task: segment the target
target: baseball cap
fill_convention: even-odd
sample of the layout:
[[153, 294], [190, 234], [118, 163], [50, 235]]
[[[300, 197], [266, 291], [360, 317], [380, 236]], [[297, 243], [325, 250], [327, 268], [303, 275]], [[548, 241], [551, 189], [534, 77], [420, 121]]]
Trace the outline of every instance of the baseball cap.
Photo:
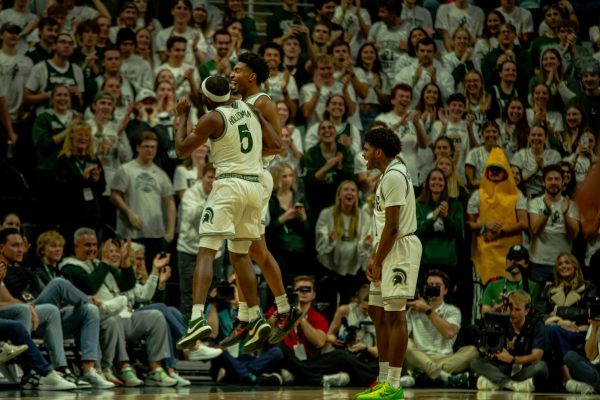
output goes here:
[[134, 3], [127, 1], [129, 2], [124, 2], [120, 8], [120, 12], [122, 12], [127, 9], [132, 9], [136, 11], [137, 13], [137, 9]]
[[521, 245], [519, 244], [515, 244], [510, 248], [506, 257], [511, 260], [516, 261], [523, 260], [528, 261], [529, 259], [529, 254], [528, 250]]
[[148, 98], [152, 98], [155, 100], [157, 100], [156, 94], [151, 90], [143, 87], [137, 95], [135, 101], [138, 102], [143, 101], [143, 100]]
[[105, 91], [101, 91], [97, 92], [93, 99], [93, 102], [91, 103], [94, 103], [99, 100], [105, 98], [103, 99], [108, 99], [114, 102], [114, 97], [109, 93]]
[[5, 22], [0, 29], [0, 33], [10, 32], [11, 33], [17, 34], [21, 33], [22, 29], [21, 27], [17, 25], [10, 22]]

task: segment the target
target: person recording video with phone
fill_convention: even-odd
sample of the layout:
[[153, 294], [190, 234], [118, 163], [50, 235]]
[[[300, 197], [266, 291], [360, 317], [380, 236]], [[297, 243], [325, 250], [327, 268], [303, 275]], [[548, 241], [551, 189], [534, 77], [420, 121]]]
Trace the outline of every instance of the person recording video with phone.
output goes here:
[[416, 300], [406, 303], [410, 307], [407, 313], [407, 324], [409, 332], [409, 340], [405, 358], [405, 365], [409, 371], [409, 375], [402, 377], [401, 381], [402, 387], [410, 387], [415, 385], [415, 377], [426, 375], [433, 381], [440, 381], [450, 387], [468, 387], [469, 379], [468, 369], [471, 362], [478, 354], [475, 346], [465, 346], [460, 348], [455, 352], [453, 346], [458, 334], [461, 323], [461, 310], [455, 306], [445, 303], [444, 299], [447, 294], [450, 283], [450, 279], [446, 273], [437, 269], [430, 269], [425, 276], [425, 284], [422, 294]]
[[549, 375], [548, 365], [541, 359], [548, 346], [547, 334], [543, 321], [532, 316], [531, 309], [532, 300], [530, 294], [522, 290], [518, 290], [508, 295], [509, 322], [506, 327], [500, 327], [505, 331], [498, 342], [505, 344], [499, 352], [497, 348], [490, 351], [489, 345], [479, 349], [483, 353], [471, 362], [471, 368], [479, 377], [477, 381], [477, 389], [492, 391], [506, 389], [518, 392], [533, 392], [538, 381], [547, 379]]
[[506, 266], [507, 276], [499, 278], [488, 283], [482, 297], [481, 304], [481, 316], [489, 311], [498, 312], [508, 312], [508, 295], [512, 292], [519, 290], [523, 290], [531, 295], [534, 304], [536, 304], [541, 291], [540, 286], [535, 282], [528, 279], [529, 253], [522, 245], [516, 244], [511, 247], [508, 252], [506, 258]]

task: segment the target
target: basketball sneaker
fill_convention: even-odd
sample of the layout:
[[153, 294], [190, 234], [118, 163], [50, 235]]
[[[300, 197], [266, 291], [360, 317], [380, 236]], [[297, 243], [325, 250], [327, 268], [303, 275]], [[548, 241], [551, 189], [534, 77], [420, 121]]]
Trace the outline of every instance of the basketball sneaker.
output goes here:
[[246, 339], [243, 345], [242, 352], [247, 353], [253, 352], [258, 349], [269, 335], [271, 331], [271, 327], [261, 314], [263, 313], [259, 313], [259, 316], [255, 319], [249, 322], [248, 327], [248, 334]]
[[372, 392], [368, 394], [362, 395], [356, 399], [361, 400], [381, 399], [390, 400], [404, 400], [404, 392], [402, 387], [397, 388], [397, 389], [393, 387], [386, 381], [379, 390]]
[[229, 347], [234, 345], [242, 341], [247, 337], [248, 333], [248, 328], [249, 322], [242, 321], [236, 318], [234, 322], [232, 332], [219, 343], [219, 346], [224, 347]]
[[374, 392], [379, 391], [382, 389], [384, 383], [381, 383], [377, 380], [375, 380], [367, 389], [354, 395], [353, 398], [355, 400], [359, 400], [364, 398], [362, 396], [370, 394]]
[[305, 314], [301, 311], [294, 307], [287, 312], [276, 315], [276, 321], [270, 335], [268, 340], [270, 344], [276, 344], [282, 341], [289, 333], [293, 328], [297, 321], [301, 319]]
[[188, 325], [188, 329], [185, 335], [179, 339], [175, 347], [180, 350], [185, 349], [192, 348], [195, 344], [198, 339], [202, 339], [210, 335], [212, 331], [211, 327], [208, 324], [204, 316], [203, 315], [198, 318], [190, 321]]

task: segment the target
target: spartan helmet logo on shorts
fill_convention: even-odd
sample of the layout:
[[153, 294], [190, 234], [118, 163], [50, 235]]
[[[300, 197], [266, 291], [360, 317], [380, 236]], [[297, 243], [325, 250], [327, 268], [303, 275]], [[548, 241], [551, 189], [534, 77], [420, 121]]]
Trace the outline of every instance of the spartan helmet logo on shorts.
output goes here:
[[212, 224], [214, 213], [213, 209], [210, 207], [206, 207], [202, 218], [202, 223], [208, 223]]
[[406, 272], [403, 269], [399, 268], [395, 268], [391, 270], [394, 272], [393, 283], [394, 286], [399, 285], [405, 285], [407, 278]]

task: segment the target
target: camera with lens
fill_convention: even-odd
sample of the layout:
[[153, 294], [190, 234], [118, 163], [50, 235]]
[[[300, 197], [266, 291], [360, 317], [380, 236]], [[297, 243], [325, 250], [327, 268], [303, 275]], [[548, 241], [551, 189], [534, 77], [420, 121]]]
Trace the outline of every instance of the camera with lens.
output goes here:
[[227, 282], [224, 281], [219, 283], [215, 286], [217, 294], [214, 301], [223, 303], [235, 299], [235, 291], [234, 287]]
[[441, 288], [438, 286], [429, 285], [425, 285], [423, 289], [423, 297], [428, 301], [429, 301], [433, 298], [438, 297], [440, 297], [441, 293]]
[[499, 352], [506, 347], [506, 341], [507, 331], [510, 324], [509, 315], [510, 314], [487, 311], [482, 320], [482, 326], [480, 330], [479, 345], [487, 353], [493, 354]]
[[594, 297], [589, 303], [588, 309], [589, 319], [590, 319], [594, 321], [600, 321], [600, 297]]

